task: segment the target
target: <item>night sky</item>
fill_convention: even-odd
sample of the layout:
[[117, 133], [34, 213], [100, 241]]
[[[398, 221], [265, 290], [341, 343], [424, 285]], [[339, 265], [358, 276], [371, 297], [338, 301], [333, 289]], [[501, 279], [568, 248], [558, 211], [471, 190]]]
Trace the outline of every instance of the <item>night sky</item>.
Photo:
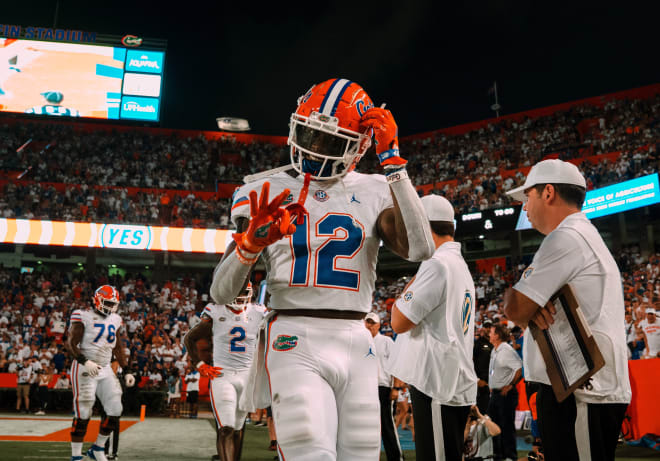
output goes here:
[[[620, 2], [616, 8], [580, 0], [570, 3], [499, 0], [490, 2], [398, 1], [362, 2], [274, 2], [257, 7], [258, 2], [178, 2], [176, 7], [164, 7], [170, 2], [90, 2], [59, 0], [57, 28], [88, 30], [101, 34], [132, 35], [168, 39], [161, 127], [214, 130], [217, 116], [235, 116], [249, 119], [253, 133], [287, 135], [289, 114], [295, 109], [296, 99], [314, 83], [333, 77], [350, 78], [363, 86], [378, 106], [385, 101], [397, 120], [402, 136], [492, 117], [489, 89], [496, 80], [503, 114], [515, 112], [660, 82], [658, 51], [657, 15], [652, 13], [651, 2]], [[22, 1], [4, 4], [1, 23], [53, 28], [56, 1]]]

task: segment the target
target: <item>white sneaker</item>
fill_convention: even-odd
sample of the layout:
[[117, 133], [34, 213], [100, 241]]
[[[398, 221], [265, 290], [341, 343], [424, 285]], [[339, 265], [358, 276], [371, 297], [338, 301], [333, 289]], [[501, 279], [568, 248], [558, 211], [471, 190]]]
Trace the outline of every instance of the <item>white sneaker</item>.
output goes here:
[[37, 415], [43, 415], [47, 414], [45, 412], [40, 410], [41, 411], [38, 411], [34, 414]]

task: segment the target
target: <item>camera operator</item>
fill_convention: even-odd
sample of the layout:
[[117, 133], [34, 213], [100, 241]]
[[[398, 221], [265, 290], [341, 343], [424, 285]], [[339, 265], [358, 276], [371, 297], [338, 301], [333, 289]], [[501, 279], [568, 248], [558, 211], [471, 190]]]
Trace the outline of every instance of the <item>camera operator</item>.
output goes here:
[[485, 416], [481, 414], [477, 406], [473, 405], [470, 410], [467, 423], [464, 432], [464, 438], [465, 442], [464, 451], [465, 461], [480, 461], [494, 458], [493, 446], [493, 442], [492, 438], [500, 434], [501, 430], [499, 426], [491, 420], [489, 416]]

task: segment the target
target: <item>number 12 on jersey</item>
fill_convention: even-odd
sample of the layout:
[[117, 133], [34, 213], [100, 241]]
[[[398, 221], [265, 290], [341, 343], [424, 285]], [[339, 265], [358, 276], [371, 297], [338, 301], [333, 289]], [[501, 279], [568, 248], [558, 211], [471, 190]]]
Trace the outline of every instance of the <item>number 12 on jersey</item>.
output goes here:
[[314, 275], [313, 286], [344, 289], [359, 291], [360, 277], [360, 270], [340, 269], [336, 267], [338, 258], [351, 259], [360, 251], [364, 243], [365, 233], [362, 224], [347, 214], [329, 213], [315, 223], [315, 236], [324, 240], [313, 253], [313, 262], [311, 257], [310, 230], [308, 216], [304, 216], [304, 223], [297, 226], [296, 232], [289, 237], [293, 256], [290, 286], [309, 286], [310, 265]]

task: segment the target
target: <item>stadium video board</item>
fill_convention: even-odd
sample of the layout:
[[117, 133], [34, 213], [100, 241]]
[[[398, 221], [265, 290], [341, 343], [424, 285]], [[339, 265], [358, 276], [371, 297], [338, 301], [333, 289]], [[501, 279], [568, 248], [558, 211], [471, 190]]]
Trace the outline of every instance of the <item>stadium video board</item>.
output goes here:
[[[587, 191], [582, 211], [590, 219], [627, 211], [645, 206], [652, 205], [660, 202], [660, 195], [658, 173], [649, 175], [597, 189]], [[521, 209], [515, 230], [532, 229], [531, 224], [527, 218], [527, 213]]]
[[482, 210], [471, 213], [461, 214], [456, 217], [456, 234], [462, 236], [472, 236], [483, 235], [503, 231], [513, 231], [521, 205], [512, 205], [506, 207], [494, 208]]
[[0, 38], [0, 111], [50, 116], [86, 117], [117, 120], [135, 120], [151, 122], [158, 122], [160, 118], [161, 95], [165, 53], [161, 51], [72, 43], [4, 38]]

